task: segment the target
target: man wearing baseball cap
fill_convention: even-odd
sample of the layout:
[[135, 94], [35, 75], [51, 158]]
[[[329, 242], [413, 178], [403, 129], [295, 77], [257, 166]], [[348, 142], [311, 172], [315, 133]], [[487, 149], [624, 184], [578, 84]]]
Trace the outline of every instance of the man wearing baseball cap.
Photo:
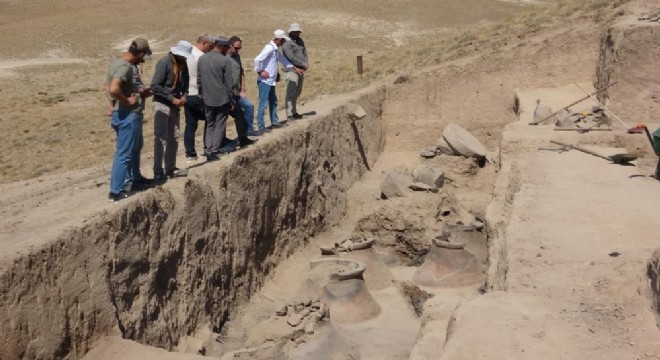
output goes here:
[[[204, 136], [205, 155], [208, 161], [217, 160], [219, 155], [228, 154], [236, 149], [229, 144], [222, 144], [225, 140], [227, 120], [230, 113], [236, 105], [235, 99], [232, 95], [232, 67], [226, 55], [230, 46], [229, 39], [218, 35], [215, 39], [215, 49], [203, 55], [198, 62], [198, 89], [204, 103], [206, 120]], [[241, 121], [245, 130], [245, 121]]]
[[168, 177], [187, 176], [187, 170], [176, 168], [176, 157], [178, 146], [178, 138], [180, 134], [180, 110], [186, 103], [186, 97], [189, 86], [189, 74], [187, 68], [187, 59], [192, 58], [192, 50], [193, 46], [189, 41], [181, 40], [168, 53], [158, 61], [151, 83], [151, 88], [153, 92], [154, 130], [154, 180], [164, 181]]
[[128, 196], [124, 189], [125, 181], [132, 166], [142, 123], [142, 103], [141, 90], [136, 86], [134, 66], [142, 62], [145, 56], [152, 54], [147, 39], [137, 38], [131, 44], [128, 50], [110, 63], [107, 75], [106, 92], [112, 105], [111, 124], [117, 134], [116, 148], [111, 175], [109, 201], [116, 202]]
[[271, 128], [280, 128], [277, 112], [277, 98], [275, 89], [275, 85], [278, 77], [278, 62], [282, 64], [286, 69], [293, 69], [300, 74], [302, 72], [295, 68], [277, 49], [284, 44], [289, 39], [284, 30], [278, 29], [273, 32], [273, 39], [267, 44], [266, 44], [261, 52], [254, 60], [254, 69], [257, 74], [257, 82], [259, 93], [259, 100], [257, 116], [258, 130], [259, 134], [267, 130], [264, 121], [264, 114], [267, 104], [270, 111]]

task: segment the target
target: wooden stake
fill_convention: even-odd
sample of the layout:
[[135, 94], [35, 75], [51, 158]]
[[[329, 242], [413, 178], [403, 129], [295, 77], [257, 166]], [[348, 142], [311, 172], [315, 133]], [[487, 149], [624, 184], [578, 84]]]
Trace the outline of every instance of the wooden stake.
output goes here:
[[363, 59], [362, 55], [358, 55], [357, 58], [357, 72], [360, 76], [362, 80], [363, 77]]

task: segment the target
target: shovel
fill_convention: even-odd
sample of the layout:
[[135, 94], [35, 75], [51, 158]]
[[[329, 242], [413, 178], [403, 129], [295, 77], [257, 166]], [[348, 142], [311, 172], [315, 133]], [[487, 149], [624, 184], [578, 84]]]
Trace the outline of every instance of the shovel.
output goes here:
[[588, 154], [613, 162], [613, 163], [625, 165], [632, 161], [636, 160], [638, 158], [636, 155], [632, 154], [625, 153], [617, 154], [609, 156], [605, 156], [595, 152], [582, 147], [576, 145], [572, 145], [560, 142], [555, 140], [551, 140], [551, 143], [566, 147], [569, 147]]

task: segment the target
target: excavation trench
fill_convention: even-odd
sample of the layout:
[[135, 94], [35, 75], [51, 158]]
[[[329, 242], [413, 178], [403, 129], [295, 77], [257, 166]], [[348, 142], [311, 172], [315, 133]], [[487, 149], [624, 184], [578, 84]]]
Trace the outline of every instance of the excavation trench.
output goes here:
[[346, 192], [376, 160], [384, 147], [384, 133], [380, 113], [386, 90], [376, 89], [353, 100], [367, 113], [358, 121], [349, 116], [350, 106], [341, 106], [315, 118], [312, 125], [293, 129], [285, 136], [276, 137], [238, 155], [231, 161], [202, 167], [184, 182], [176, 182], [140, 195], [118, 209], [98, 214], [61, 234], [44, 233], [44, 237], [54, 236], [45, 245], [2, 266], [0, 288], [0, 359], [36, 359], [81, 358], [95, 340], [111, 333], [145, 344], [173, 351], [182, 337], [192, 334], [202, 326], [220, 331], [237, 305], [244, 303], [262, 286], [265, 278], [279, 263], [327, 226], [337, 223], [346, 211]]
[[[119, 208], [93, 216], [61, 234], [57, 234], [42, 247], [3, 265], [0, 283], [0, 359], [50, 359], [83, 357], [98, 339], [112, 335], [162, 349], [216, 356], [231, 354], [238, 358], [303, 358], [336, 355], [373, 358], [389, 346], [392, 359], [406, 359], [416, 342], [421, 324], [419, 317], [425, 300], [433, 295], [418, 286], [478, 293], [487, 263], [486, 230], [463, 225], [471, 215], [459, 206], [451, 192], [413, 194], [406, 200], [393, 200], [378, 211], [364, 213], [357, 223], [343, 224], [345, 238], [372, 239], [368, 248], [322, 256], [319, 245], [332, 246], [336, 238], [330, 239], [324, 231], [345, 219], [352, 188], [372, 168], [385, 147], [385, 128], [382, 113], [387, 91], [383, 88], [368, 91], [347, 104], [319, 116], [308, 126], [300, 127], [236, 156], [231, 162], [202, 167], [187, 180], [143, 193]], [[302, 281], [289, 282], [292, 291], [279, 302], [259, 303], [259, 297], [269, 295], [262, 287], [273, 271], [287, 261], [300, 271]], [[259, 325], [271, 317], [274, 325], [288, 303], [288, 315], [299, 316], [306, 327], [300, 332], [284, 327], [284, 338], [294, 335], [296, 342], [272, 342], [279, 326]], [[451, 231], [453, 244], [462, 243], [466, 247], [455, 248], [432, 242], [435, 235], [443, 235], [443, 229]], [[422, 202], [414, 216], [399, 211], [405, 202]], [[340, 271], [324, 270], [328, 263], [349, 267]], [[356, 116], [357, 104], [367, 116]], [[320, 303], [330, 308], [325, 318]], [[256, 309], [248, 317], [245, 309]], [[306, 246], [314, 255], [300, 249]]]

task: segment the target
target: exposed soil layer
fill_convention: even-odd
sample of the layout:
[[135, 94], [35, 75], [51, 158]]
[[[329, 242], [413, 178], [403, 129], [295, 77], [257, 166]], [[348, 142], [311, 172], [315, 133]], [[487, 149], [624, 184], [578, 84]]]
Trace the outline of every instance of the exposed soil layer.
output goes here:
[[252, 295], [276, 265], [315, 234], [344, 216], [346, 209], [346, 191], [374, 162], [384, 147], [384, 135], [380, 114], [385, 91], [379, 88], [357, 99], [368, 115], [359, 121], [351, 121], [344, 107], [337, 108], [328, 115], [314, 120], [313, 125], [291, 128], [291, 136], [281, 137], [235, 156], [234, 161], [207, 165], [198, 169], [185, 182], [175, 182], [125, 201], [126, 205], [87, 219], [79, 218], [76, 227], [63, 233], [45, 233], [37, 245], [14, 259], [4, 259], [0, 281], [0, 359], [47, 359], [82, 356], [96, 337], [115, 332], [139, 342], [173, 350], [180, 338], [204, 326], [220, 331], [233, 309]]
[[[656, 64], [660, 54], [660, 24], [646, 21], [637, 21], [631, 19], [607, 30], [601, 37], [600, 54], [597, 68], [595, 86], [599, 89], [616, 82], [615, 86], [598, 96], [601, 101], [607, 100], [610, 108], [632, 127], [640, 122], [648, 122], [648, 115], [660, 113], [660, 70]], [[658, 122], [657, 118], [651, 121]]]
[[654, 252], [653, 256], [649, 262], [647, 272], [650, 282], [652, 307], [656, 314], [658, 326], [660, 329], [660, 249]]
[[[657, 326], [660, 322], [660, 269], [657, 246], [657, 185], [641, 162], [652, 158], [643, 137], [619, 132], [578, 134], [553, 132], [550, 127], [531, 127], [524, 123], [508, 124], [516, 118], [510, 102], [516, 88], [533, 91], [588, 81], [621, 81], [609, 94], [616, 107], [616, 99], [631, 94], [629, 107], [654, 109], [653, 98], [632, 96], [634, 66], [653, 59], [655, 50], [641, 49], [658, 35], [653, 28], [627, 29], [622, 42], [601, 34], [590, 22], [549, 30], [492, 53], [477, 55], [410, 75], [390, 87], [371, 91], [357, 100], [369, 116], [352, 121], [345, 106], [310, 121], [310, 125], [292, 127], [225, 161], [192, 169], [189, 180], [171, 183], [128, 200], [116, 209], [88, 218], [77, 215], [73, 230], [48, 232], [40, 241], [23, 239], [21, 254], [4, 254], [0, 259], [0, 334], [0, 359], [81, 357], [102, 335], [113, 334], [166, 349], [232, 358], [323, 358], [332, 353], [379, 360], [546, 358], [657, 358], [659, 353]], [[318, 247], [355, 237], [375, 237], [374, 249], [360, 256], [357, 252], [339, 255], [373, 264], [352, 287], [333, 291], [374, 303], [380, 308], [359, 321], [333, 322], [305, 340], [251, 348], [250, 334], [284, 304], [297, 299], [309, 273], [309, 261], [319, 256]], [[464, 244], [472, 276], [468, 281], [427, 288], [407, 283], [428, 257], [435, 237], [450, 232], [451, 244]], [[439, 193], [411, 192], [400, 198], [379, 199], [379, 185], [385, 170], [399, 168], [404, 173], [421, 164], [436, 164], [445, 170], [445, 184]], [[486, 146], [490, 161], [482, 168], [471, 159], [444, 155], [420, 160], [419, 150], [434, 147], [445, 125], [458, 122]], [[641, 150], [638, 167], [620, 167], [572, 150], [566, 154], [539, 151], [551, 138], [594, 147], [600, 152]], [[88, 356], [113, 357], [112, 344], [131, 349], [123, 359], [150, 351], [145, 346], [115, 338], [101, 340]], [[455, 257], [434, 256], [443, 265], [451, 265]], [[369, 275], [370, 268], [388, 270], [384, 277]], [[285, 345], [292, 345], [298, 354], [285, 354]], [[322, 286], [331, 279], [313, 274]], [[170, 356], [154, 348], [151, 356]], [[487, 224], [478, 232], [471, 222]], [[10, 204], [17, 214], [20, 198]], [[297, 328], [295, 340], [304, 338]], [[644, 79], [651, 88], [656, 80]], [[594, 78], [594, 64], [601, 64]], [[267, 331], [261, 339], [271, 340]]]

